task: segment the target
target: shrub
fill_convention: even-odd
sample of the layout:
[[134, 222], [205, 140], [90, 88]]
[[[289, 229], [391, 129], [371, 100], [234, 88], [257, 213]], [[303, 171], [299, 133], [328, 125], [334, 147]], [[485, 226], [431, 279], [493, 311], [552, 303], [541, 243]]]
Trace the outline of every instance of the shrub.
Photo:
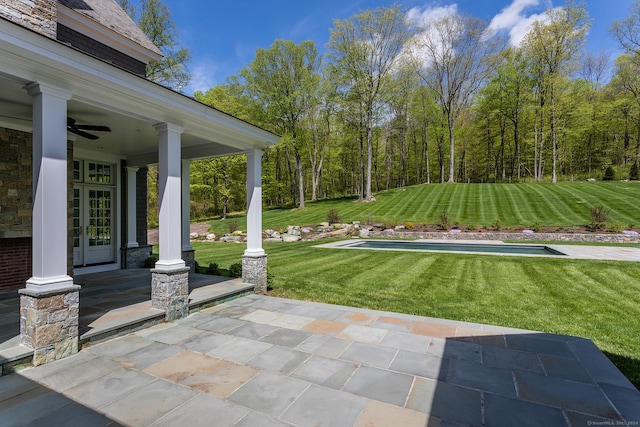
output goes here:
[[492, 229], [495, 231], [499, 231], [502, 229], [501, 222], [498, 218], [494, 223], [490, 224], [491, 229]]
[[227, 224], [230, 235], [231, 234], [238, 230], [238, 225], [236, 221], [229, 221]]
[[397, 220], [394, 219], [394, 220], [384, 222], [383, 226], [385, 230], [386, 229], [395, 229], [395, 228], [397, 225]]
[[630, 180], [638, 180], [639, 178], [639, 170], [637, 162], [634, 162], [630, 168], [629, 177]]
[[469, 224], [466, 226], [466, 230], [469, 231], [474, 231], [478, 228], [477, 225], [473, 224]]
[[608, 209], [602, 205], [597, 205], [589, 208], [589, 212], [591, 219], [589, 226], [590, 230], [597, 230], [604, 229], [607, 222], [609, 218], [610, 209]]
[[530, 229], [535, 232], [539, 232], [541, 228], [541, 224], [537, 221], [535, 221], [532, 225], [531, 223]]
[[155, 256], [150, 256], [144, 260], [144, 268], [154, 268], [155, 266], [155, 264], [158, 260], [159, 259]]
[[405, 228], [409, 230], [413, 229], [415, 227], [414, 223], [410, 221], [406, 221], [404, 224]]
[[441, 229], [446, 230], [448, 230], [450, 225], [450, 219], [449, 212], [445, 210], [440, 212], [439, 221], [438, 225]]
[[267, 286], [267, 290], [269, 291], [273, 289], [273, 285], [274, 283], [275, 277], [268, 268], [267, 270], [266, 277]]
[[608, 166], [605, 171], [603, 178], [603, 181], [611, 181], [615, 180], [615, 172], [612, 166]]
[[229, 271], [229, 276], [232, 277], [237, 278], [242, 277], [242, 264], [240, 263], [233, 263], [235, 264], [231, 264], [228, 271]]
[[220, 276], [221, 274], [221, 272], [217, 263], [210, 263], [207, 269], [206, 270], [206, 274]]
[[331, 224], [333, 224], [341, 222], [341, 219], [339, 213], [336, 208], [330, 208], [327, 214], [327, 221]]
[[622, 232], [624, 228], [622, 224], [618, 223], [610, 223], [608, 224], [607, 225], [607, 231], [617, 234], [623, 233]]

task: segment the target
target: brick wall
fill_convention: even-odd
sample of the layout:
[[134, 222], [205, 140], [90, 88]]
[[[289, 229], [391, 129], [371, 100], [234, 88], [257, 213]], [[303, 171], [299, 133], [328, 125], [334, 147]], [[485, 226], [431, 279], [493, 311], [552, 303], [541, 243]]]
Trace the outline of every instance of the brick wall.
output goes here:
[[32, 253], [32, 245], [31, 238], [11, 238], [7, 239], [0, 239], [0, 293], [14, 291], [24, 287], [27, 280], [31, 277], [32, 271], [31, 265]]
[[146, 67], [144, 63], [128, 56], [117, 50], [96, 41], [80, 33], [62, 25], [58, 25], [57, 30], [57, 39], [68, 44], [80, 50], [132, 72], [141, 76], [146, 76]]
[[57, 0], [0, 0], [0, 17], [4, 18], [15, 23], [46, 36], [54, 39], [56, 38], [57, 10]]

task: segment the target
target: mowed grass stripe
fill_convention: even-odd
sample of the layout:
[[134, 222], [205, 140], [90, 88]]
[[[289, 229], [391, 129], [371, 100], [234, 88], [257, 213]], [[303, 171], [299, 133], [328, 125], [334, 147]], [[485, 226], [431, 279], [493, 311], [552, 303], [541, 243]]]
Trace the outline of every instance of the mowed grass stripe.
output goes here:
[[602, 197], [615, 207], [612, 211], [613, 220], [627, 222], [632, 221], [633, 213], [638, 210], [638, 202], [640, 199], [640, 191], [638, 191], [640, 187], [636, 184], [621, 184], [621, 187], [617, 187], [618, 192], [608, 185], [603, 185], [598, 189], [601, 190]]
[[[611, 209], [610, 220], [626, 226], [630, 224], [640, 225], [640, 210], [637, 205], [640, 200], [640, 184], [619, 182], [601, 183], [574, 182], [553, 184], [539, 183], [497, 184], [426, 184], [394, 190], [376, 195], [376, 201], [368, 203], [359, 202], [355, 197], [314, 202], [307, 202], [307, 207], [302, 210], [288, 208], [265, 210], [263, 217], [263, 228], [281, 229], [289, 225], [314, 225], [327, 220], [327, 214], [330, 209], [336, 209], [344, 222], [360, 221], [365, 223], [370, 219], [378, 223], [411, 221], [418, 224], [433, 224], [439, 222], [441, 211], [447, 211], [451, 220], [464, 225], [476, 225], [487, 226], [499, 219], [503, 226], [529, 226], [537, 221], [542, 226], [583, 226], [589, 223], [589, 208], [598, 205]], [[246, 230], [246, 218], [242, 216], [225, 220], [211, 221], [212, 231], [219, 233], [228, 232], [229, 224], [235, 221], [240, 229]]]

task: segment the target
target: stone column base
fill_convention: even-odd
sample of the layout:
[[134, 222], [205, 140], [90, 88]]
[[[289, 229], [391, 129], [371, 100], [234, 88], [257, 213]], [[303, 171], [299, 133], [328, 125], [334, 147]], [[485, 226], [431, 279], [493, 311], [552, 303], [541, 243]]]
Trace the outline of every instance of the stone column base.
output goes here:
[[185, 267], [172, 270], [151, 269], [152, 277], [152, 291], [151, 293], [152, 307], [165, 310], [165, 321], [172, 321], [187, 316], [189, 311], [188, 302], [189, 297], [188, 278], [189, 267]]
[[254, 286], [254, 292], [258, 294], [267, 294], [267, 255], [256, 256], [242, 255], [242, 278], [243, 282], [255, 285]]
[[77, 353], [78, 347], [79, 285], [74, 285], [68, 288], [42, 292], [35, 291], [28, 289], [20, 289], [20, 332], [22, 344], [34, 350], [33, 365], [36, 366], [54, 361]]
[[144, 268], [146, 259], [152, 255], [152, 245], [141, 245], [137, 247], [125, 248], [121, 248], [122, 254], [123, 268], [125, 269]]
[[192, 273], [198, 273], [195, 269], [195, 251], [196, 250], [193, 249], [189, 250], [182, 250], [182, 258], [185, 263], [186, 266], [190, 268]]

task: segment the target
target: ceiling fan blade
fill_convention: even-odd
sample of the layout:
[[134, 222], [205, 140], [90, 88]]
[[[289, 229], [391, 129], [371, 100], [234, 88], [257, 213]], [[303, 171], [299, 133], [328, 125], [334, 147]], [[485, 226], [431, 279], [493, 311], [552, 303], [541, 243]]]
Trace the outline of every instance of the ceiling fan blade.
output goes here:
[[70, 128], [72, 127], [68, 128], [68, 131], [75, 134], [91, 140], [95, 140], [99, 138], [98, 136], [94, 135], [88, 133], [78, 129], [76, 127]]
[[98, 131], [107, 132], [111, 132], [110, 128], [106, 126], [94, 125], [75, 125], [74, 127], [77, 129], [87, 130]]

